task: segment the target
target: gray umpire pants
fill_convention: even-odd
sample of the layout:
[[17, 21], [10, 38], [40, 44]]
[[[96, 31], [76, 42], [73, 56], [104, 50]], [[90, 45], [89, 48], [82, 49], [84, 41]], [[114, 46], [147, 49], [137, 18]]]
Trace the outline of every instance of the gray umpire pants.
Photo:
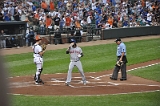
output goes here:
[[127, 79], [126, 68], [126, 63], [120, 66], [115, 66], [112, 76], [112, 78], [117, 79], [118, 77], [118, 73], [121, 68], [121, 78], [123, 79]]
[[[123, 79], [127, 79], [126, 66], [127, 61], [128, 62], [126, 57], [125, 56], [122, 60], [123, 62], [124, 63], [120, 66], [115, 65], [114, 72], [113, 70], [112, 78], [117, 79], [118, 77], [118, 73], [120, 69], [121, 71], [121, 78]], [[118, 61], [120, 57], [117, 57], [117, 61]]]

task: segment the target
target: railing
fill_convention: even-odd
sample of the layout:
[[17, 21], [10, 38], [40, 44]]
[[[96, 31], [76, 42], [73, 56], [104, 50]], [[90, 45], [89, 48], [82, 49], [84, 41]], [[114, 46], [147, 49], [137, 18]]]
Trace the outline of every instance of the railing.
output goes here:
[[[67, 30], [65, 27], [63, 30], [55, 31], [50, 31], [49, 34], [49, 38], [50, 42], [53, 42], [55, 44], [59, 44], [56, 42], [62, 42], [63, 44], [63, 42], [59, 40], [67, 39], [67, 42], [64, 42], [66, 43], [70, 43], [70, 39], [75, 39], [77, 43], [78, 42], [82, 42], [84, 40], [81, 40], [85, 38], [88, 39], [84, 41], [92, 41], [94, 38], [94, 36], [98, 36], [100, 37], [102, 33], [102, 32], [101, 28], [83, 29], [85, 28], [77, 30], [76, 29], [72, 30]], [[81, 31], [84, 33], [81, 35], [77, 35], [73, 33], [78, 32], [79, 32]], [[59, 34], [59, 35], [57, 38], [56, 35]], [[65, 36], [61, 36], [63, 35], [65, 34]]]
[[101, 36], [102, 40], [111, 39], [119, 37], [119, 38], [132, 37], [140, 36], [153, 35], [159, 35], [160, 33], [160, 26], [145, 26], [143, 27], [135, 27], [121, 28], [105, 29], [102, 31], [102, 35]]

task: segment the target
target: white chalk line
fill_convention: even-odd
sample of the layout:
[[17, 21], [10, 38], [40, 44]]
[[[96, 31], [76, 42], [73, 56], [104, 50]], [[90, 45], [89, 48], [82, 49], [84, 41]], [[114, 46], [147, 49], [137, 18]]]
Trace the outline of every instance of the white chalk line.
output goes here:
[[[142, 68], [147, 68], [147, 67], [155, 65], [160, 64], [159, 61], [158, 63], [150, 64], [152, 65], [143, 66], [135, 68], [128, 70], [127, 71], [127, 72], [131, 71]], [[112, 74], [105, 74], [107, 75], [98, 76], [101, 77], [108, 76]], [[9, 78], [22, 77], [20, 76], [16, 76], [14, 77], [7, 77]], [[90, 73], [98, 73], [96, 72], [87, 72]], [[57, 74], [65, 74], [63, 73], [54, 73]], [[51, 75], [49, 74], [42, 74], [45, 75]], [[93, 78], [95, 78], [94, 76]]]
[[143, 66], [135, 68], [128, 70], [127, 71], [127, 72], [139, 69], [145, 68], [159, 64], [160, 64], [160, 63], [153, 63], [155, 64], [146, 65], [148, 66]]
[[[92, 82], [94, 81], [90, 82], [88, 80], [87, 84], [94, 84], [94, 86], [90, 85], [76, 86], [71, 85], [68, 87], [77, 88], [90, 88], [98, 86], [102, 87], [103, 85], [103, 87], [110, 86], [126, 85], [143, 86], [155, 86], [160, 87], [160, 85], [143, 84], [138, 84], [122, 83], [106, 82]], [[11, 84], [10, 88], [17, 88], [24, 87], [39, 86], [43, 86], [41, 85], [36, 85], [35, 86], [34, 81], [29, 81], [31, 82], [19, 82], [11, 83], [10, 86]], [[58, 79], [52, 78], [51, 81], [47, 81], [45, 82], [58, 83], [58, 84], [50, 84], [53, 86], [59, 86], [63, 84], [60, 84], [61, 83], [65, 83], [65, 81], [58, 80], [59, 78]], [[153, 92], [160, 91], [160, 90], [153, 90], [151, 91], [146, 91], [136, 92], [124, 93], [120, 93], [114, 94], [112, 95], [127, 94], [137, 93], [148, 92]], [[156, 64], [146, 65], [148, 66], [143, 66], [135, 68], [128, 70], [127, 71], [127, 72], [135, 70], [142, 68], [146, 68], [151, 66], [159, 64], [160, 63], [154, 63]], [[106, 74], [104, 75], [96, 77], [90, 76], [89, 77], [91, 78], [98, 81], [98, 80], [102, 80], [99, 78], [107, 77], [111, 75], [112, 74]], [[76, 85], [80, 84], [82, 82], [79, 80], [75, 80], [80, 82], [78, 83], [73, 83]], [[23, 95], [21, 94], [12, 94], [15, 95]], [[80, 77], [72, 77], [75, 78], [82, 78]], [[110, 85], [105, 85], [108, 83]], [[60, 74], [62, 73], [58, 73], [56, 74]], [[103, 95], [107, 95], [109, 94], [105, 94]], [[96, 72], [91, 72], [94, 73]], [[16, 76], [19, 77], [21, 76]], [[9, 77], [12, 78], [14, 77]], [[100, 84], [102, 85], [97, 85]], [[28, 95], [31, 96], [33, 95]], [[83, 95], [86, 96], [88, 95]], [[64, 86], [64, 84], [62, 85]]]
[[43, 86], [41, 85], [36, 85], [34, 81], [31, 81], [27, 82], [15, 82], [8, 84], [10, 85], [9, 88], [20, 88], [25, 87], [38, 86]]
[[[150, 91], [146, 91], [134, 92], [122, 93], [108, 94], [92, 95], [75, 95], [78, 96], [101, 96], [114, 95], [122, 95], [135, 94], [146, 93], [159, 92], [160, 92], [160, 90], [154, 90]], [[26, 96], [34, 96], [36, 95], [23, 94], [22, 94], [8, 93], [7, 94], [21, 96], [21, 95]], [[64, 96], [76, 96], [74, 95], [61, 95]]]

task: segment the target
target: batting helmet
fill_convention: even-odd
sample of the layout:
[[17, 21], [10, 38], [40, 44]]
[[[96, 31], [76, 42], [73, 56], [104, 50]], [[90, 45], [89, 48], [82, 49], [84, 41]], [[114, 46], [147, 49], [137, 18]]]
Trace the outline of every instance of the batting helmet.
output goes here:
[[71, 44], [72, 42], [76, 43], [77, 42], [73, 39], [71, 39]]

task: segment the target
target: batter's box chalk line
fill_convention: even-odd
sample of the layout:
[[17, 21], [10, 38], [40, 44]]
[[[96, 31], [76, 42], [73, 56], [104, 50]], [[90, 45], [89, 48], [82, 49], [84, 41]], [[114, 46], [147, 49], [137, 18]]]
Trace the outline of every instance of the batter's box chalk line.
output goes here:
[[[160, 85], [155, 85], [141, 84], [137, 84], [121, 83], [117, 83], [111, 82], [99, 81], [102, 80], [101, 78], [107, 77], [111, 75], [112, 74], [104, 74], [106, 75], [96, 76], [98, 77], [90, 76], [85, 76], [91, 78], [91, 80], [93, 79], [93, 81], [89, 81], [85, 82], [88, 84], [91, 84], [89, 85], [82, 86], [78, 84], [80, 84], [83, 83], [81, 79], [81, 77], [73, 77], [74, 80], [71, 82], [75, 85], [79, 85], [79, 86], [80, 87], [76, 87], [72, 85], [71, 87], [76, 88], [87, 87], [91, 86], [89, 87], [95, 87], [97, 83], [97, 86], [111, 86], [126, 85], [134, 85], [139, 86], [137, 85], [154, 86], [160, 86]], [[27, 82], [16, 82], [10, 83], [10, 88], [19, 88], [23, 87], [38, 86], [44, 86], [42, 85], [36, 85], [35, 86], [34, 81], [31, 81]], [[50, 85], [57, 86], [62, 85], [66, 82], [65, 81], [64, 78], [51, 78], [51, 80], [49, 81], [44, 81], [50, 83], [52, 84]], [[135, 68], [129, 70], [127, 71], [131, 71], [142, 68], [146, 68], [154, 65], [160, 64], [160, 63], [154, 63], [156, 64], [152, 64], [145, 66], [143, 66]], [[94, 86], [92, 85], [93, 83], [94, 85]], [[60, 74], [62, 73], [57, 73]], [[19, 77], [21, 76], [16, 76]], [[14, 77], [9, 77], [12, 78]], [[111, 84], [109, 85], [106, 84]], [[94, 71], [93, 73], [95, 73]], [[62, 82], [63, 84], [61, 84]]]
[[108, 83], [116, 86], [119, 85], [129, 85], [142, 86], [155, 86], [160, 87], [160, 85], [156, 85], [148, 84], [137, 84], [125, 83], [120, 83], [108, 82]]
[[[127, 71], [127, 72], [139, 69], [150, 67], [155, 65], [160, 64], [160, 63], [153, 63], [155, 64], [146, 65], [148, 66], [143, 66], [135, 68], [128, 70]], [[120, 71], [119, 73], [121, 73]]]

